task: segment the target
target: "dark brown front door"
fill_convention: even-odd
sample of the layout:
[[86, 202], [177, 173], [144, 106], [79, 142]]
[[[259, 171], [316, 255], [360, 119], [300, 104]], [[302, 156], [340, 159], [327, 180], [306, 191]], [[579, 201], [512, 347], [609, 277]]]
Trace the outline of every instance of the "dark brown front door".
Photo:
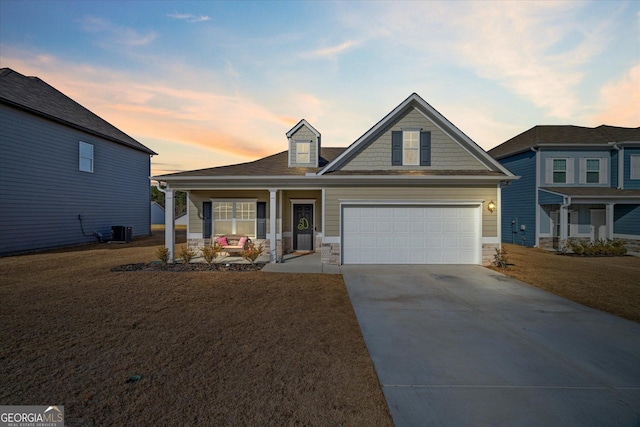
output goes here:
[[296, 204], [294, 207], [294, 213], [293, 217], [294, 221], [293, 226], [293, 249], [297, 251], [313, 251], [313, 232], [314, 228], [313, 221], [313, 204]]

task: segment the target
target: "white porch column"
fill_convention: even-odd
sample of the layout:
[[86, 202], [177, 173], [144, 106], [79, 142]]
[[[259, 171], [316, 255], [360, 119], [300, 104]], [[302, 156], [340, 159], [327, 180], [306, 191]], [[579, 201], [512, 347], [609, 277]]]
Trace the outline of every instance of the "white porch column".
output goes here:
[[608, 203], [610, 204], [606, 204], [605, 216], [606, 232], [606, 238], [609, 239], [613, 239], [614, 221], [614, 203]]
[[173, 263], [175, 260], [175, 225], [174, 190], [167, 188], [165, 191], [165, 247], [169, 249], [169, 263]]
[[568, 211], [569, 205], [561, 205], [560, 214], [560, 240], [562, 245], [568, 238]]
[[269, 203], [270, 210], [269, 214], [270, 220], [269, 222], [270, 226], [270, 263], [277, 263], [277, 243], [276, 238], [277, 236], [276, 231], [277, 219], [276, 208], [277, 189], [269, 189], [270, 195], [270, 205]]

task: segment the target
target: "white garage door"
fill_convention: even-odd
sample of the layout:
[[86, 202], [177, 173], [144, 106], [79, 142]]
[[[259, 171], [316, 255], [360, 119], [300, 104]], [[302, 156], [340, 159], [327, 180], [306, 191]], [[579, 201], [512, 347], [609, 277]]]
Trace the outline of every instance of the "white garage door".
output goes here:
[[343, 238], [342, 243], [344, 264], [476, 264], [480, 262], [479, 210], [477, 206], [344, 206], [342, 211], [343, 227]]

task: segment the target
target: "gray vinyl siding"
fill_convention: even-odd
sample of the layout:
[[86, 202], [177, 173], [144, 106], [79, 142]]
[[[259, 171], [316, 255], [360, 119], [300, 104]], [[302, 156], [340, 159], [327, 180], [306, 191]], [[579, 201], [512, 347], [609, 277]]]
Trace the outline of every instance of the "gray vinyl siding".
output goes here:
[[[376, 138], [369, 143], [346, 164], [340, 170], [413, 170], [417, 169], [440, 170], [488, 170], [485, 166], [426, 117], [415, 109], [410, 109], [407, 113], [381, 131]], [[392, 166], [392, 131], [402, 131], [403, 128], [417, 128], [431, 132], [431, 166]]]
[[[134, 236], [150, 235], [150, 159], [149, 154], [83, 132], [5, 105], [0, 106], [0, 255], [92, 242], [97, 240], [92, 236], [83, 236], [77, 216], [82, 214], [85, 233], [90, 234], [97, 231], [109, 236], [112, 225], [132, 226]], [[94, 173], [81, 172], [78, 165], [79, 141], [92, 144], [94, 151]]]
[[[311, 165], [317, 168], [318, 164], [318, 138], [306, 125], [302, 125], [290, 138], [290, 167], [308, 167]], [[305, 142], [310, 140], [310, 163], [296, 163], [296, 142]]]
[[482, 186], [451, 187], [453, 186], [427, 187], [422, 188], [416, 187], [395, 187], [379, 188], [375, 187], [359, 188], [325, 188], [325, 225], [326, 229], [325, 236], [340, 236], [340, 200], [348, 200], [392, 201], [396, 200], [425, 202], [432, 201], [444, 201], [448, 200], [457, 201], [485, 201], [482, 210], [482, 237], [497, 237], [497, 212], [491, 213], [486, 209], [486, 205], [490, 200], [497, 201], [497, 186], [486, 185]]

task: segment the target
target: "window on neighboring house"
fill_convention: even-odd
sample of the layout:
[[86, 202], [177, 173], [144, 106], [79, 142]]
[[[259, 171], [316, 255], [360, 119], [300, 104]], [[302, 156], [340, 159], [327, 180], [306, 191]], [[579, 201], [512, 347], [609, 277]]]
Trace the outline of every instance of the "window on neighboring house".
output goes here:
[[92, 173], [94, 168], [94, 158], [93, 145], [91, 144], [80, 141], [79, 144], [79, 170]]
[[304, 164], [306, 163], [310, 163], [310, 142], [296, 142], [296, 163], [300, 163]]
[[631, 155], [630, 158], [630, 179], [639, 180], [640, 180], [640, 155]]
[[553, 183], [567, 183], [567, 159], [553, 159]]
[[246, 235], [250, 237], [255, 237], [256, 233], [256, 201], [213, 201], [213, 235], [220, 236], [231, 234], [235, 234]]
[[412, 166], [431, 166], [431, 133], [427, 131], [413, 130], [405, 130], [403, 131], [392, 131], [392, 165], [397, 166], [407, 165]]
[[586, 183], [594, 183], [596, 184], [600, 182], [600, 159], [586, 159]]

